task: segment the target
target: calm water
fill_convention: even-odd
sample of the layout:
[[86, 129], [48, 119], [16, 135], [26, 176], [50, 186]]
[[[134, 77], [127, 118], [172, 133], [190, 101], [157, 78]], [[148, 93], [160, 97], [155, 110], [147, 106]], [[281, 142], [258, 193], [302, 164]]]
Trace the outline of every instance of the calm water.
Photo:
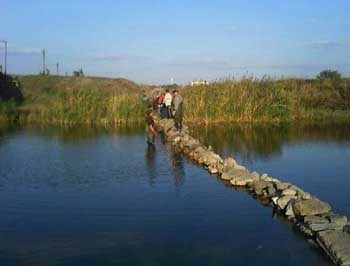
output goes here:
[[[170, 265], [332, 265], [323, 254], [311, 246], [290, 224], [274, 214], [270, 207], [265, 207], [245, 192], [233, 189], [172, 151], [158, 140], [155, 150], [147, 149], [142, 129], [128, 128], [113, 130], [86, 128], [9, 128], [0, 130], [0, 265]], [[350, 131], [345, 127], [303, 128], [239, 127], [211, 128], [192, 133], [200, 136], [202, 142], [211, 144], [219, 154], [226, 156], [234, 156], [250, 169], [268, 173], [275, 177], [292, 182], [332, 204], [336, 211], [350, 216], [350, 202], [348, 194], [350, 165]]]

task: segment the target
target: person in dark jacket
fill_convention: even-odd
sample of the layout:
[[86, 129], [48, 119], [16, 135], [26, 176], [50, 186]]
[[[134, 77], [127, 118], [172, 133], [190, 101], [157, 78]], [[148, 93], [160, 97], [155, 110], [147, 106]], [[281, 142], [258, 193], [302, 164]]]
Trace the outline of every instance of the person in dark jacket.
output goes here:
[[174, 119], [175, 127], [177, 130], [181, 132], [182, 128], [183, 112], [183, 97], [179, 94], [178, 90], [174, 90], [173, 92], [172, 107], [172, 115]]
[[154, 145], [155, 141], [155, 137], [157, 136], [157, 132], [155, 128], [155, 125], [154, 120], [152, 114], [153, 114], [153, 110], [152, 109], [148, 109], [146, 113], [145, 124], [146, 122], [145, 128], [147, 139], [147, 144], [150, 145]]

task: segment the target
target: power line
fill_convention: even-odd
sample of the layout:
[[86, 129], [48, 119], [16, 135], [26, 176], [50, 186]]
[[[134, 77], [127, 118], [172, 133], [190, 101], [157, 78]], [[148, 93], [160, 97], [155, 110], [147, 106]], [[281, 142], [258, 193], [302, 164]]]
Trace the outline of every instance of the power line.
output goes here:
[[42, 50], [43, 64], [43, 72], [41, 73], [45, 74], [46, 72], [45, 57], [45, 49]]
[[57, 62], [56, 65], [56, 75], [59, 76], [59, 62]]
[[7, 43], [9, 43], [5, 40], [0, 40], [0, 42], [4, 43], [5, 48], [4, 63], [4, 73], [6, 76], [7, 72]]

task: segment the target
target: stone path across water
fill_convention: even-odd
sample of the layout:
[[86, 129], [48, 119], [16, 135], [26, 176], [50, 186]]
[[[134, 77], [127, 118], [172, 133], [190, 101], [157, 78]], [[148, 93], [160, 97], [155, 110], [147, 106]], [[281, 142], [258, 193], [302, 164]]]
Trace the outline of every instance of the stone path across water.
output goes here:
[[196, 163], [207, 169], [210, 174], [214, 174], [227, 181], [234, 187], [242, 187], [265, 202], [267, 201], [270, 205], [281, 213], [304, 233], [305, 237], [319, 246], [333, 261], [337, 265], [346, 266], [350, 266], [350, 223], [346, 217], [332, 212], [331, 206], [327, 203], [304, 191], [300, 188], [292, 184], [270, 177], [266, 174], [261, 175], [255, 172], [251, 172], [243, 166], [239, 165], [233, 158], [229, 158], [223, 159], [210, 148], [202, 146], [200, 142], [189, 135], [186, 127], [180, 134], [174, 127], [173, 121], [168, 119], [157, 120], [159, 130], [176, 151], [182, 153]]

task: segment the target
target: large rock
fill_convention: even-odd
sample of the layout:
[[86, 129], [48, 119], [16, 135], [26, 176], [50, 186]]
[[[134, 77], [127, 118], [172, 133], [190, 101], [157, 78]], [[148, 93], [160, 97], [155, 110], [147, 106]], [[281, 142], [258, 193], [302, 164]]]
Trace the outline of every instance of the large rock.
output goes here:
[[158, 124], [162, 127], [163, 131], [165, 131], [167, 133], [172, 129], [174, 128], [174, 123], [173, 119], [163, 119], [159, 121], [158, 120]]
[[321, 201], [315, 198], [312, 199], [302, 200], [300, 200], [296, 201], [293, 206], [294, 212], [296, 215], [301, 216], [316, 215], [323, 214], [327, 213], [331, 211], [331, 206], [327, 203]]
[[227, 172], [223, 172], [221, 176], [222, 179], [225, 180], [229, 180], [237, 178], [244, 177], [249, 174], [249, 172], [245, 170], [237, 170], [233, 168], [234, 169], [231, 169]]
[[218, 155], [213, 152], [211, 152], [207, 151], [204, 156], [204, 165], [209, 166], [215, 166], [223, 162], [222, 161], [222, 160], [219, 155]]
[[350, 266], [350, 235], [345, 233], [341, 231], [333, 230], [328, 230], [326, 231], [322, 231], [316, 234], [316, 241], [319, 245], [330, 257], [336, 265], [346, 266]]
[[346, 216], [342, 216], [334, 214], [327, 216], [327, 220], [328, 219], [330, 223], [336, 224], [342, 227], [344, 227], [346, 225], [348, 221]]
[[293, 184], [290, 188], [289, 186], [289, 189], [294, 190], [297, 192], [297, 195], [299, 199], [303, 199], [304, 200], [308, 199], [312, 199], [312, 198], [311, 194], [308, 193], [304, 191], [298, 187], [294, 185]]
[[315, 216], [313, 215], [304, 217], [304, 224], [314, 232], [329, 230], [343, 230], [343, 228], [346, 224], [347, 223], [347, 219], [345, 216], [341, 216], [333, 214], [331, 215], [327, 215]]
[[309, 225], [309, 228], [314, 232], [316, 232], [328, 230], [337, 230], [342, 231], [343, 227], [344, 226], [340, 226], [342, 225], [327, 222], [326, 223], [320, 224], [313, 224]]
[[326, 222], [328, 222], [328, 221], [326, 217], [327, 216], [319, 216], [311, 215], [309, 216], [305, 216], [303, 219], [303, 220], [306, 225], [315, 224], [322, 224]]
[[209, 173], [212, 174], [218, 174], [219, 172], [218, 168], [217, 168], [213, 166], [209, 166], [208, 169]]
[[253, 180], [251, 176], [250, 177], [249, 173], [245, 173], [247, 174], [241, 174], [243, 175], [232, 179], [231, 179], [230, 183], [234, 186], [241, 186], [241, 187], [245, 186], [249, 183], [253, 182]]
[[286, 209], [285, 208], [292, 199], [296, 199], [296, 196], [290, 195], [285, 195], [287, 196], [283, 196], [278, 199], [277, 202], [278, 207], [282, 210]]
[[263, 196], [269, 198], [270, 198], [275, 196], [277, 191], [276, 190], [273, 183], [270, 183], [267, 187], [263, 189]]
[[271, 182], [266, 181], [262, 180], [258, 181], [252, 183], [252, 187], [254, 191], [257, 195], [263, 195], [263, 190], [269, 186], [270, 184], [271, 186]]
[[190, 138], [186, 141], [185, 145], [189, 150], [193, 150], [198, 147], [200, 146], [200, 142], [197, 140], [191, 137], [192, 138]]
[[247, 170], [246, 167], [242, 166], [243, 165], [236, 164], [234, 167], [235, 170]]
[[294, 211], [293, 206], [295, 199], [291, 199], [288, 203], [286, 207], [285, 208], [285, 215], [289, 217], [290, 218], [294, 218], [295, 216], [295, 215]]
[[271, 200], [276, 207], [278, 205], [278, 201], [279, 197], [275, 196], [276, 197], [272, 197]]
[[276, 182], [276, 187], [278, 191], [282, 191], [290, 187], [291, 185], [290, 183], [280, 182]]
[[281, 192], [281, 195], [286, 196], [293, 196], [297, 194], [297, 191], [296, 191], [292, 189], [288, 189], [288, 188], [284, 190]]
[[250, 175], [250, 176], [253, 180], [254, 181], [259, 181], [260, 180], [260, 176], [259, 173], [255, 172], [252, 172]]
[[231, 157], [227, 157], [229, 158], [224, 159], [223, 164], [223, 171], [226, 172], [224, 171], [229, 171], [230, 169], [234, 168], [235, 164], [236, 166], [236, 161]]
[[231, 173], [229, 172], [223, 172], [221, 175], [221, 179], [226, 180], [231, 180], [232, 178]]

